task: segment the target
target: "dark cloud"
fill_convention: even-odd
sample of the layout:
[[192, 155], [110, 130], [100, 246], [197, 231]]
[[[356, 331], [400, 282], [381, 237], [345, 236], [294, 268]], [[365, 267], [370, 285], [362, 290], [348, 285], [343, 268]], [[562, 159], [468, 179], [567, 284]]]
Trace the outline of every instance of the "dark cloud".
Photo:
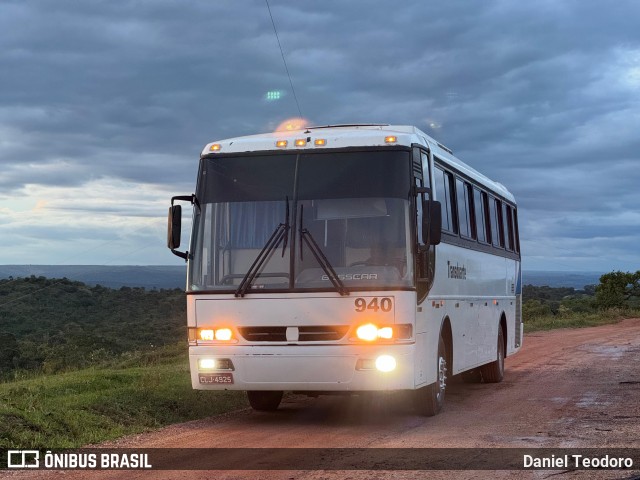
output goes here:
[[[604, 224], [609, 242], [640, 235], [638, 152], [640, 148], [640, 42], [637, 25], [640, 3], [621, 0], [605, 7], [597, 1], [487, 2], [345, 2], [334, 0], [318, 3], [270, 1], [302, 112], [313, 124], [372, 122], [414, 124], [453, 149], [460, 158], [510, 188], [519, 200], [524, 232], [533, 237], [566, 242], [599, 238]], [[107, 2], [44, 1], [3, 1], [0, 46], [0, 195], [9, 198], [24, 192], [27, 185], [79, 187], [100, 179], [116, 179], [154, 185], [175, 185], [178, 190], [191, 190], [202, 145], [215, 139], [264, 131], [298, 114], [265, 4], [259, 0], [238, 3], [170, 0]], [[530, 255], [535, 267], [553, 264], [553, 250], [546, 256]], [[271, 89], [286, 93], [278, 102], [266, 102], [263, 96]]]

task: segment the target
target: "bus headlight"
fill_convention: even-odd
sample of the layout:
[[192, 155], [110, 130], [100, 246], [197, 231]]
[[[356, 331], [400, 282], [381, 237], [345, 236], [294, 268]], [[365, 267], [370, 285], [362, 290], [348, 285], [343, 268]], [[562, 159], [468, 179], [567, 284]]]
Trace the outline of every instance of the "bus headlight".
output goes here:
[[200, 334], [198, 336], [200, 340], [209, 341], [215, 340], [214, 339], [214, 330], [212, 329], [199, 329], [198, 333]]
[[227, 328], [221, 328], [216, 330], [215, 331], [215, 339], [221, 341], [228, 341], [232, 339], [232, 333], [231, 329]]
[[378, 337], [378, 329], [375, 325], [371, 324], [365, 324], [357, 328], [356, 333], [357, 337], [362, 340], [369, 341], [375, 341]]
[[234, 343], [238, 341], [234, 338], [233, 329], [225, 327], [223, 328], [207, 327], [203, 328], [189, 327], [188, 331], [189, 333], [189, 343], [197, 343], [198, 341], [209, 342], [230, 342]]
[[350, 339], [351, 341], [360, 340], [371, 342], [378, 340], [387, 341], [402, 342], [407, 341], [412, 339], [413, 326], [410, 324], [395, 324], [391, 326], [377, 326], [371, 323], [368, 323], [357, 327], [355, 334]]
[[371, 342], [377, 340], [377, 339], [390, 340], [394, 338], [394, 328], [390, 326], [379, 327], [373, 324], [370, 323], [359, 326], [356, 331], [356, 336], [358, 339]]
[[375, 363], [376, 369], [382, 372], [389, 372], [393, 371], [396, 367], [397, 363], [394, 357], [389, 355], [382, 355], [377, 357]]
[[386, 339], [392, 339], [393, 337], [393, 331], [392, 327], [381, 327], [383, 328], [379, 328], [377, 334], [379, 338]]

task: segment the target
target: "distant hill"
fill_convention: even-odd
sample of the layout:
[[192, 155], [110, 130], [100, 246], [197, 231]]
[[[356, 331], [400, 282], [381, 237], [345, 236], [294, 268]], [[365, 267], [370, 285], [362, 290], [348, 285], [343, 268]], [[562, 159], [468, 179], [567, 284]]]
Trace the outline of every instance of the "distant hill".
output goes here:
[[572, 287], [576, 289], [581, 289], [586, 285], [595, 285], [599, 284], [599, 279], [605, 272], [560, 271], [525, 271], [523, 273], [523, 284], [526, 285], [558, 287]]
[[105, 266], [83, 265], [0, 265], [0, 278], [25, 278], [33, 275], [37, 277], [42, 276], [49, 278], [61, 278], [65, 277], [71, 280], [79, 281], [91, 286], [100, 285], [111, 288], [119, 288], [123, 286], [134, 287], [143, 287], [147, 289], [160, 289], [185, 288], [186, 282], [186, 266]]
[[[186, 283], [186, 266], [111, 266], [71, 265], [0, 265], [0, 278], [17, 277], [43, 276], [49, 278], [60, 278], [65, 277], [71, 280], [80, 281], [92, 286], [98, 284], [111, 288], [119, 288], [123, 286], [151, 288], [184, 288]], [[599, 277], [605, 272], [551, 271], [529, 271], [525, 270], [523, 274], [523, 285], [559, 287], [571, 287], [581, 289], [586, 285], [599, 284]]]

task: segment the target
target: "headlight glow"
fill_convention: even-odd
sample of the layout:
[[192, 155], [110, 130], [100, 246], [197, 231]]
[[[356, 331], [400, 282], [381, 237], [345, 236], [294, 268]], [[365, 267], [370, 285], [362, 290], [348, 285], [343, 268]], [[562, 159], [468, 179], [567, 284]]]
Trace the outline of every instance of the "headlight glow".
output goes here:
[[378, 336], [379, 338], [388, 339], [392, 339], [393, 337], [393, 331], [392, 327], [383, 327], [379, 329], [378, 330]]
[[199, 359], [198, 361], [198, 365], [200, 369], [204, 370], [208, 370], [215, 369], [216, 367], [216, 360], [214, 359]]
[[371, 323], [370, 323], [359, 326], [356, 331], [356, 335], [358, 339], [368, 341], [374, 341], [378, 339], [382, 339], [389, 340], [393, 338], [393, 328], [389, 326], [383, 327], [379, 327]]
[[222, 328], [220, 329], [216, 329], [215, 332], [215, 339], [221, 341], [226, 341], [231, 340], [232, 336], [232, 332], [231, 329], [227, 328]]
[[391, 372], [396, 368], [397, 364], [395, 358], [389, 355], [382, 355], [377, 357], [375, 363], [376, 369], [382, 372]]
[[365, 324], [357, 328], [356, 334], [359, 339], [367, 341], [375, 341], [378, 337], [378, 329], [375, 325], [371, 324]]
[[203, 329], [199, 330], [199, 337], [201, 340], [208, 341], [214, 340], [214, 330], [212, 329]]

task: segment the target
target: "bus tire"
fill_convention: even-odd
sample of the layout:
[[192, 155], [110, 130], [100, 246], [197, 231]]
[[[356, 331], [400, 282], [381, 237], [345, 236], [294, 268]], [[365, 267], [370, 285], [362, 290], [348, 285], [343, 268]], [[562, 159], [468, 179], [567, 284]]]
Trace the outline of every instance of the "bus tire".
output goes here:
[[274, 411], [278, 408], [283, 396], [283, 391], [247, 391], [247, 395], [250, 406], [257, 411]]
[[418, 413], [424, 416], [433, 416], [438, 414], [441, 410], [444, 403], [447, 375], [447, 355], [446, 344], [441, 334], [438, 345], [438, 352], [436, 366], [437, 379], [434, 383], [419, 389], [414, 392], [414, 404]]
[[482, 376], [485, 383], [498, 383], [502, 381], [504, 377], [504, 360], [505, 356], [504, 339], [504, 333], [501, 325], [499, 328], [497, 339], [497, 359], [494, 361], [481, 367]]

